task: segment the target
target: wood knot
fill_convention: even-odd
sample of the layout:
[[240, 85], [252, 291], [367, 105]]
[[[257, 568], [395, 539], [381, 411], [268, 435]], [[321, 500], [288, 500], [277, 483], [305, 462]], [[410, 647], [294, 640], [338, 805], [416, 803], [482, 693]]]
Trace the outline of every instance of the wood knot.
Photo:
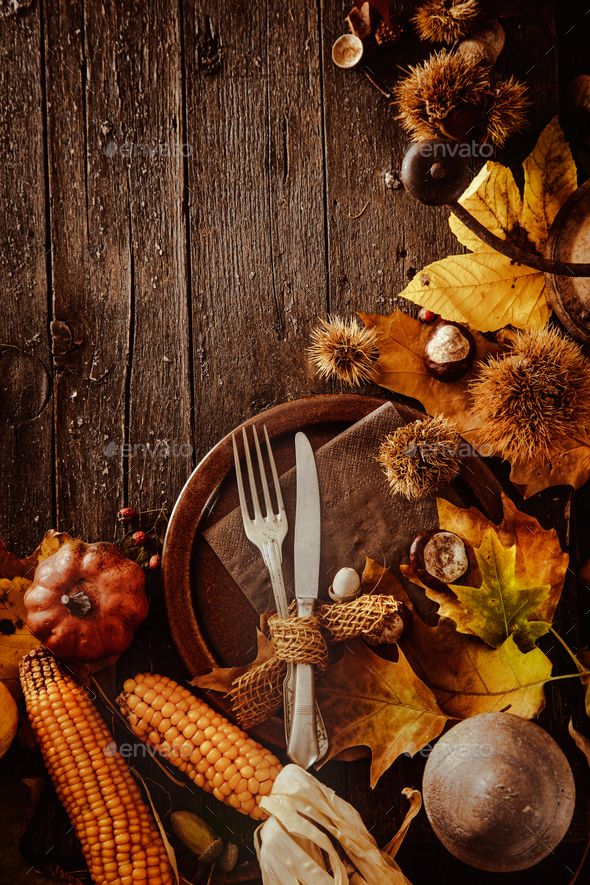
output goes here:
[[42, 361], [35, 356], [11, 345], [1, 345], [0, 350], [0, 418], [14, 425], [32, 420], [40, 414], [49, 400], [52, 386], [50, 374]]
[[197, 66], [204, 74], [209, 75], [215, 74], [220, 70], [223, 60], [223, 54], [220, 34], [215, 29], [212, 21], [209, 16], [205, 16], [204, 21], [198, 30], [197, 37]]

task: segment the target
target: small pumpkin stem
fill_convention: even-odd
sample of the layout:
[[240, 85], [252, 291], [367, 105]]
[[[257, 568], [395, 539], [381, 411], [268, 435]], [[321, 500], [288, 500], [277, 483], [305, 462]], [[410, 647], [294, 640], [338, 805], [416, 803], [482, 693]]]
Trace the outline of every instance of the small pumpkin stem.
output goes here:
[[92, 605], [88, 596], [82, 591], [77, 591], [69, 596], [66, 594], [62, 595], [61, 601], [68, 609], [70, 613], [78, 617], [84, 617], [90, 612]]

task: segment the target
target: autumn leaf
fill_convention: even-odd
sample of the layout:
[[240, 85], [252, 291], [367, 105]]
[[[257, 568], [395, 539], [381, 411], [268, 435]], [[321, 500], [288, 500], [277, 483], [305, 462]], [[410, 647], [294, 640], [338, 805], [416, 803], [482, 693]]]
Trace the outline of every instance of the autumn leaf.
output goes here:
[[549, 585], [521, 585], [516, 576], [516, 546], [505, 548], [493, 530], [488, 530], [485, 534], [481, 546], [475, 549], [474, 553], [482, 575], [481, 586], [472, 587], [453, 584], [449, 586], [456, 598], [444, 598], [444, 594], [437, 594], [440, 616], [452, 618], [460, 632], [471, 633], [496, 648], [512, 635], [518, 644], [529, 648], [534, 646], [537, 640], [549, 630], [551, 624], [539, 618], [551, 591]]
[[547, 487], [559, 485], [569, 485], [576, 489], [581, 488], [590, 478], [590, 445], [576, 440], [572, 439], [564, 450], [555, 456], [552, 462], [546, 465], [538, 466], [524, 461], [512, 466], [510, 476], [511, 481], [514, 485], [518, 486], [524, 497], [528, 498]]
[[442, 498], [437, 499], [439, 527], [457, 534], [470, 546], [476, 548], [481, 546], [485, 532], [492, 528], [505, 548], [516, 545], [516, 578], [524, 584], [550, 585], [551, 590], [541, 617], [551, 623], [561, 596], [569, 562], [569, 555], [562, 551], [556, 529], [544, 529], [534, 517], [518, 509], [510, 499], [502, 493], [503, 521], [495, 527], [477, 508], [461, 508]]
[[545, 291], [545, 278], [543, 273], [512, 261], [496, 251], [482, 252], [453, 255], [429, 265], [419, 272], [401, 293], [402, 297], [431, 310], [449, 320], [467, 324], [482, 332], [495, 331], [507, 325], [523, 328], [541, 329], [546, 325], [551, 313]]
[[[359, 314], [364, 325], [376, 331], [379, 356], [376, 363], [377, 383], [393, 391], [419, 400], [430, 415], [443, 412], [449, 418], [453, 420], [459, 432], [465, 435], [478, 427], [468, 408], [468, 386], [473, 374], [472, 369], [460, 380], [451, 384], [438, 381], [427, 372], [423, 360], [424, 348], [432, 328], [397, 309], [388, 317], [371, 314]], [[476, 361], [484, 359], [488, 354], [496, 354], [500, 348], [477, 332], [473, 332], [476, 343]]]
[[[395, 393], [400, 393], [418, 400], [429, 414], [443, 414], [454, 422], [459, 432], [477, 450], [481, 449], [478, 433], [482, 423], [472, 414], [469, 393], [469, 384], [477, 370], [477, 364], [488, 355], [500, 352], [502, 346], [491, 342], [477, 332], [472, 330], [477, 346], [476, 359], [473, 367], [459, 382], [443, 383], [435, 379], [426, 371], [422, 359], [425, 343], [432, 329], [397, 309], [389, 316], [359, 313], [365, 326], [376, 330], [379, 355], [375, 365], [377, 383]], [[526, 498], [552, 485], [569, 485], [579, 489], [590, 477], [590, 445], [573, 442], [549, 464], [538, 467], [524, 462], [511, 467], [510, 480]]]
[[[499, 163], [487, 162], [460, 198], [458, 202], [482, 223], [491, 232], [502, 239], [508, 239], [518, 227], [522, 210], [522, 200], [511, 170]], [[455, 214], [450, 215], [449, 226], [461, 244], [473, 252], [494, 252], [493, 248], [487, 245], [459, 220]]]
[[31, 582], [24, 577], [16, 577], [11, 580], [4, 578], [0, 579], [0, 623], [2, 627], [0, 634], [0, 680], [5, 683], [11, 692], [16, 696], [20, 693], [19, 675], [18, 670], [20, 659], [33, 648], [39, 645], [38, 641], [25, 625], [26, 614], [23, 599], [25, 593]]
[[574, 727], [572, 719], [570, 719], [568, 726], [568, 731], [578, 748], [584, 755], [589, 765], [590, 765], [590, 739], [581, 733]]
[[548, 236], [550, 227], [560, 208], [577, 188], [577, 172], [570, 148], [565, 139], [556, 116], [543, 130], [534, 148], [523, 164], [525, 178], [523, 203], [520, 223], [540, 251], [542, 251]]
[[[402, 296], [451, 320], [465, 323], [481, 331], [495, 331], [504, 326], [538, 329], [546, 325], [551, 311], [546, 289], [545, 276], [542, 272], [512, 261], [486, 244], [452, 213], [448, 223], [460, 243], [472, 251], [466, 255], [452, 255], [429, 265], [419, 272], [402, 292]], [[534, 149], [524, 163], [524, 192], [522, 198], [510, 169], [498, 163], [488, 162], [457, 201], [492, 233], [501, 239], [510, 239], [522, 248], [542, 253], [554, 218], [561, 207], [577, 187], [576, 170], [569, 147], [555, 117], [541, 134]]]
[[[443, 620], [435, 627], [428, 625], [414, 612], [413, 627], [403, 635], [400, 645], [414, 671], [433, 691], [440, 708], [449, 717], [463, 719], [480, 713], [507, 710], [524, 718], [533, 718], [541, 712], [545, 704], [543, 683], [551, 677], [552, 663], [539, 648], [523, 653], [510, 636], [498, 649], [490, 648], [478, 639], [456, 631], [452, 621]], [[363, 586], [368, 593], [378, 586], [378, 592], [389, 593], [413, 610], [411, 601], [395, 576], [381, 564], [367, 558], [363, 576]]]
[[328, 729], [329, 745], [328, 756], [322, 761], [327, 761], [348, 748], [365, 746], [371, 750], [371, 787], [375, 786], [381, 776], [399, 756], [405, 753], [413, 755], [440, 735], [448, 720], [440, 709], [433, 693], [415, 674], [401, 649], [396, 663], [375, 655], [360, 639], [347, 644], [343, 657], [320, 677], [317, 688], [320, 707]]
[[555, 530], [544, 530], [535, 519], [519, 511], [507, 497], [503, 496], [504, 517], [501, 525], [495, 526], [475, 508], [460, 508], [442, 499], [437, 500], [440, 528], [456, 533], [473, 549], [477, 564], [478, 583], [474, 586], [451, 585], [451, 592], [439, 592], [425, 586], [418, 580], [410, 566], [401, 566], [406, 578], [423, 587], [428, 597], [438, 603], [440, 616], [451, 618], [457, 625], [458, 631], [475, 634], [495, 648], [512, 634], [519, 646], [529, 647], [550, 628], [561, 594], [569, 558], [562, 550]]
[[200, 675], [192, 679], [189, 684], [202, 689], [227, 694], [231, 689], [233, 681], [243, 674], [252, 667], [268, 660], [274, 656], [274, 648], [272, 643], [261, 630], [257, 629], [257, 655], [254, 661], [247, 665], [230, 667], [216, 667], [206, 674]]

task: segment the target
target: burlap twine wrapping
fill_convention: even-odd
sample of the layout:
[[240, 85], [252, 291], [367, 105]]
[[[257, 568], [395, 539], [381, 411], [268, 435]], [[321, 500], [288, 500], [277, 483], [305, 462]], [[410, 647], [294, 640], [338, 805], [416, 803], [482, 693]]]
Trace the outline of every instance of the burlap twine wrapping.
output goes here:
[[229, 694], [237, 721], [247, 730], [265, 720], [282, 706], [282, 684], [286, 673], [287, 663], [311, 663], [321, 673], [328, 664], [328, 640], [337, 642], [362, 636], [373, 644], [396, 642], [402, 632], [406, 610], [402, 603], [388, 595], [366, 595], [346, 603], [320, 606], [313, 617], [301, 618], [292, 615], [285, 619], [273, 614], [267, 623], [275, 655], [264, 662], [253, 665], [243, 674], [233, 681]]

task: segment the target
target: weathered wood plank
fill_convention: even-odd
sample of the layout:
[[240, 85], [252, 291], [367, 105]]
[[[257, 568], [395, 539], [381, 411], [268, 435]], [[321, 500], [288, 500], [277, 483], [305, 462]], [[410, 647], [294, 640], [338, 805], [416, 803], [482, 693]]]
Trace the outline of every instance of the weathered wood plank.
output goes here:
[[2, 173], [0, 177], [0, 201], [2, 216], [2, 236], [0, 240], [0, 273], [2, 280], [2, 307], [0, 311], [0, 464], [3, 504], [0, 515], [0, 537], [20, 551], [31, 549], [38, 544], [40, 533], [53, 521], [51, 363], [48, 334], [47, 279], [50, 257], [47, 253], [43, 106], [44, 102], [39, 10], [34, 8], [19, 16], [10, 14], [0, 19], [0, 154], [2, 158]]
[[161, 1], [145, 5], [111, 5], [103, 26], [104, 14], [93, 5], [89, 9], [90, 30], [106, 29], [98, 42], [105, 56], [111, 56], [120, 88], [120, 121], [126, 140], [111, 157], [127, 174], [132, 297], [126, 389], [129, 454], [125, 488], [130, 501], [144, 510], [165, 503], [171, 506], [192, 468], [191, 400], [192, 396], [189, 359], [188, 279], [186, 263], [186, 235], [183, 208], [185, 155], [191, 152], [193, 146], [184, 142], [182, 112], [182, 76], [180, 26], [176, 5]]
[[318, 28], [317, 14], [311, 4], [274, 5], [238, 3], [226, 4], [221, 15], [218, 3], [189, 1], [186, 6], [187, 139], [194, 148], [188, 164], [193, 292], [193, 320], [199, 455], [240, 420], [272, 404], [307, 393], [315, 386], [308, 375], [304, 353], [310, 322], [325, 309], [325, 257]]
[[[446, 211], [440, 208], [424, 207], [406, 193], [398, 178], [401, 164], [409, 140], [399, 127], [390, 101], [379, 93], [359, 71], [347, 71], [336, 68], [331, 59], [331, 46], [335, 39], [347, 29], [344, 19], [346, 13], [341, 4], [330, 0], [323, 5], [322, 22], [327, 170], [327, 207], [329, 234], [329, 309], [348, 315], [358, 309], [386, 313], [395, 307], [396, 295], [405, 287], [416, 271], [429, 261], [460, 250], [446, 223]], [[400, 57], [397, 64], [405, 65], [417, 59]], [[403, 7], [406, 14], [415, 4], [405, 3]], [[392, 80], [399, 74], [393, 69]]]
[[[125, 415], [126, 364], [129, 346], [130, 300], [131, 284], [127, 171], [124, 163], [113, 161], [110, 151], [111, 143], [123, 143], [125, 133], [116, 58], [126, 49], [117, 43], [98, 4], [85, 9], [83, 3], [63, 0], [45, 6], [52, 253], [54, 257], [53, 289], [56, 433], [56, 474], [59, 526], [89, 538], [108, 536], [123, 484], [123, 454]], [[89, 21], [94, 11], [98, 22]]]

